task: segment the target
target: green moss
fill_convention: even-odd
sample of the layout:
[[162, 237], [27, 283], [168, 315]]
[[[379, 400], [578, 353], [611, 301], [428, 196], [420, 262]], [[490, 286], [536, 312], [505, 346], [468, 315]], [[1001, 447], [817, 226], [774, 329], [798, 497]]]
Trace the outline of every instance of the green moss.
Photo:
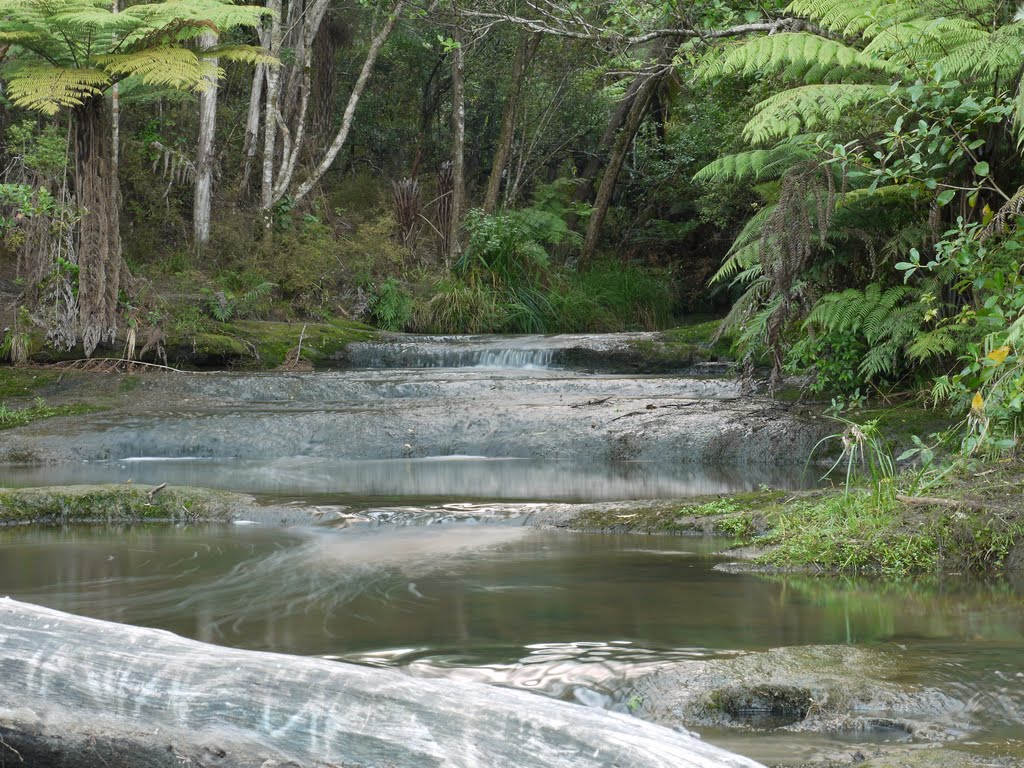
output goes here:
[[339, 358], [348, 344], [372, 339], [376, 333], [374, 329], [363, 324], [340, 320], [312, 323], [240, 320], [228, 323], [211, 323], [211, 329], [172, 340], [170, 344], [172, 360], [201, 367], [238, 366], [256, 368], [274, 368], [284, 363], [289, 352], [297, 347], [302, 335], [302, 358], [316, 366], [327, 365]]
[[350, 343], [371, 340], [376, 333], [374, 329], [364, 324], [340, 320], [319, 323], [288, 323], [253, 321], [237, 321], [228, 325], [232, 332], [255, 347], [264, 366], [275, 367], [283, 363], [288, 353], [297, 347], [301, 335], [302, 339], [302, 357], [316, 366], [332, 362]]
[[5, 404], [0, 404], [0, 430], [8, 429], [22, 426], [41, 420], [59, 416], [77, 415], [102, 410], [105, 410], [101, 407], [83, 404], [69, 404], [57, 406], [48, 406], [38, 398], [34, 405], [24, 408], [10, 408]]
[[878, 427], [889, 440], [900, 445], [909, 444], [911, 436], [918, 435], [923, 439], [932, 434], [949, 429], [953, 422], [948, 413], [922, 407], [919, 403], [909, 403], [889, 407], [864, 409], [855, 413], [855, 420], [860, 423], [877, 419]]
[[724, 340], [712, 341], [713, 337], [721, 321], [698, 316], [681, 326], [662, 332], [654, 339], [644, 339], [634, 342], [633, 348], [644, 360], [649, 368], [679, 368], [702, 362], [730, 362], [735, 359], [731, 351], [729, 343]]
[[701, 497], [681, 506], [677, 503], [664, 503], [628, 508], [601, 508], [585, 510], [572, 520], [572, 527], [585, 530], [617, 532], [622, 531], [657, 534], [719, 534], [734, 537], [752, 535], [760, 526], [759, 520], [766, 510], [771, 509], [786, 497], [784, 491], [762, 490], [725, 497]]
[[166, 489], [150, 497], [150, 488], [139, 486], [111, 486], [56, 488], [0, 489], [0, 525], [36, 524], [117, 523], [152, 521], [172, 521], [191, 522], [232, 520], [238, 502], [232, 495], [197, 489]]
[[128, 393], [133, 391], [141, 384], [141, 378], [138, 376], [129, 374], [122, 377], [119, 383], [118, 388], [120, 393]]
[[50, 372], [42, 372], [38, 370], [29, 368], [19, 368], [7, 366], [0, 366], [0, 398], [6, 398], [21, 397], [30, 395], [40, 388], [52, 382], [57, 378], [57, 374]]

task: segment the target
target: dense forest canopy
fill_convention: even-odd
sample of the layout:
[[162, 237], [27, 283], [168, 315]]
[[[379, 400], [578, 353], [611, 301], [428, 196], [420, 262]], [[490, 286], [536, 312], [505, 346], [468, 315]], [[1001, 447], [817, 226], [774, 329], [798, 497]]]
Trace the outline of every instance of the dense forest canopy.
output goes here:
[[998, 452], [1016, 447], [1024, 392], [1021, 256], [1024, 13], [1014, 3], [973, 0], [795, 0], [789, 4], [718, 0], [267, 0], [265, 5], [201, 0], [0, 0], [0, 169], [0, 247], [7, 358], [23, 361], [37, 335], [56, 348], [125, 344], [124, 355], [159, 355], [167, 340], [240, 317], [366, 318], [385, 329], [436, 332], [549, 332], [665, 327], [684, 313], [717, 311], [747, 368], [768, 367], [774, 389], [786, 373], [808, 374], [810, 390], [836, 398], [836, 408], [908, 388], [961, 411], [969, 451]]

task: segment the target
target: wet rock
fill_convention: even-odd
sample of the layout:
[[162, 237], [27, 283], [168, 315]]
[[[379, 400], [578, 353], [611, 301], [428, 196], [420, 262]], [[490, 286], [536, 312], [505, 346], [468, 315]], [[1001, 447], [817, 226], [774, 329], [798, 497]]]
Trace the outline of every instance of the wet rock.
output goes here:
[[739, 655], [730, 658], [685, 662], [641, 680], [632, 694], [641, 703], [637, 715], [665, 725], [732, 727], [751, 729], [781, 729], [812, 732], [882, 734], [885, 741], [945, 741], [970, 728], [966, 704], [938, 689], [892, 682], [899, 669], [898, 657], [890, 652], [841, 646], [813, 646], [780, 649]]

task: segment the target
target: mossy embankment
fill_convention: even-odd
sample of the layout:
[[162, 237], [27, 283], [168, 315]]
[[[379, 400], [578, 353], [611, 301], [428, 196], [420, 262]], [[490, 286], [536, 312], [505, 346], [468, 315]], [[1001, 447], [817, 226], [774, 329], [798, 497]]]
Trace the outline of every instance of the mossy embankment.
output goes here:
[[242, 495], [195, 488], [167, 488], [127, 485], [102, 485], [43, 488], [0, 489], [0, 526], [25, 525], [116, 524], [152, 522], [185, 522], [189, 523], [212, 522], [224, 523], [233, 521], [252, 504], [251, 498]]
[[[335, 367], [345, 365], [345, 349], [351, 343], [371, 340], [379, 333], [372, 326], [340, 318], [324, 321], [294, 322], [251, 320], [236, 320], [229, 322], [205, 321], [187, 329], [171, 330], [162, 341], [169, 365], [190, 369], [221, 369], [272, 370], [287, 363], [294, 367]], [[41, 339], [33, 339], [31, 361], [41, 364], [82, 360], [85, 354], [79, 345], [63, 352], [43, 345]], [[111, 346], [98, 348], [93, 357], [117, 359], [123, 356], [124, 340], [120, 339]], [[151, 349], [142, 359], [151, 363], [159, 362]]]
[[725, 374], [736, 359], [729, 341], [715, 337], [721, 320], [704, 315], [693, 315], [681, 319], [676, 327], [657, 332], [644, 333], [612, 349], [594, 349], [583, 346], [568, 350], [559, 358], [560, 363], [574, 367], [617, 373], [667, 373], [685, 371], [709, 364], [716, 364], [710, 372], [719, 375]]
[[723, 554], [741, 561], [728, 569], [770, 572], [802, 571], [840, 573], [876, 573], [894, 576], [939, 572], [984, 573], [1024, 569], [1024, 463], [1008, 462], [979, 470], [958, 472], [926, 496], [893, 495], [882, 502], [871, 490], [856, 488], [795, 492], [765, 491], [729, 496], [699, 498], [689, 502], [583, 510], [565, 522], [565, 527], [589, 531], [697, 535], [724, 535], [736, 539], [736, 547]]

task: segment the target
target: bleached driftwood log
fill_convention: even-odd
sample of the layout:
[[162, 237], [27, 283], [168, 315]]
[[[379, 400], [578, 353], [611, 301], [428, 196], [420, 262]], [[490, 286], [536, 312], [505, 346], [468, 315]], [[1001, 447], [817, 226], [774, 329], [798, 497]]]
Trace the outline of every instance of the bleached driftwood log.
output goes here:
[[392, 670], [374, 669], [318, 659], [228, 649], [188, 640], [166, 632], [87, 619], [8, 599], [0, 599], [0, 766], [42, 765], [81, 768], [223, 766], [363, 766], [367, 768], [562, 768], [755, 768], [758, 764], [674, 731], [622, 715], [556, 701], [527, 693], [456, 681], [417, 679]]

